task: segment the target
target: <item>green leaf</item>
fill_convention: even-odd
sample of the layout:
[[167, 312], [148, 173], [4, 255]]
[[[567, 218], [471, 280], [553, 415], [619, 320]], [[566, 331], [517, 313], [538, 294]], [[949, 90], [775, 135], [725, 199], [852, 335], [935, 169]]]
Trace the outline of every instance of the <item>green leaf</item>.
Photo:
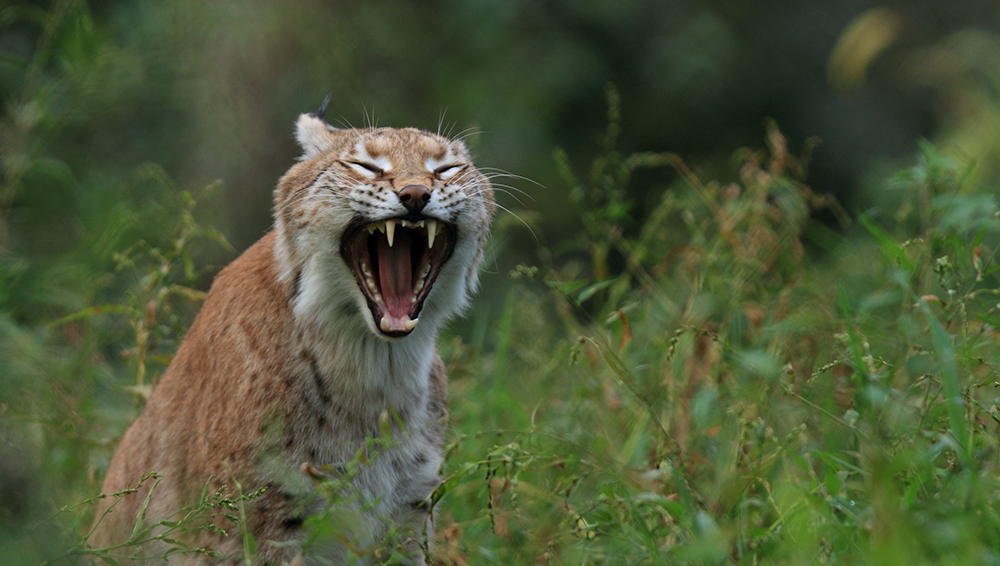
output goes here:
[[587, 284], [587, 280], [578, 280], [567, 282], [563, 282], [548, 280], [547, 279], [546, 284], [563, 294], [568, 296], [573, 294], [573, 293]]
[[[959, 447], [959, 456], [965, 466], [970, 466], [972, 462], [969, 456], [970, 444], [970, 438], [966, 420], [964, 405], [964, 393], [960, 380], [957, 361], [952, 343], [952, 336], [946, 331], [925, 301], [917, 296], [917, 305], [927, 318], [931, 331], [932, 343], [935, 349], [935, 354], [941, 365], [941, 377], [946, 406], [946, 412], [951, 425], [951, 432]], [[907, 282], [898, 272], [895, 277], [900, 285], [912, 293]]]
[[586, 301], [598, 292], [609, 287], [615, 283], [618, 279], [610, 279], [605, 281], [599, 282], [591, 285], [582, 290], [577, 297], [578, 302], [582, 303]]
[[876, 223], [867, 215], [862, 214], [859, 218], [859, 221], [869, 234], [873, 236], [886, 256], [896, 261], [907, 273], [911, 274], [915, 271], [916, 267], [912, 260], [908, 257], [903, 248], [889, 233]]
[[90, 307], [51, 322], [46, 325], [49, 329], [78, 320], [95, 316], [109, 314], [119, 314], [136, 316], [139, 314], [134, 309], [120, 305], [112, 304], [104, 304], [96, 306]]

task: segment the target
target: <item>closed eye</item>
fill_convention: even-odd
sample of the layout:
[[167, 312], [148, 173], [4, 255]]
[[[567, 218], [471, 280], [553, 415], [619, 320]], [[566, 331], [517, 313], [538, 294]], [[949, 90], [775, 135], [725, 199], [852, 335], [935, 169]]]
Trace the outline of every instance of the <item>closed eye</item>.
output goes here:
[[373, 178], [377, 175], [380, 175], [384, 173], [383, 169], [373, 164], [359, 161], [348, 161], [344, 163], [359, 173], [369, 178]]
[[451, 177], [458, 172], [467, 166], [463, 164], [447, 164], [439, 167], [434, 170], [434, 173], [438, 176], [443, 179], [447, 179]]

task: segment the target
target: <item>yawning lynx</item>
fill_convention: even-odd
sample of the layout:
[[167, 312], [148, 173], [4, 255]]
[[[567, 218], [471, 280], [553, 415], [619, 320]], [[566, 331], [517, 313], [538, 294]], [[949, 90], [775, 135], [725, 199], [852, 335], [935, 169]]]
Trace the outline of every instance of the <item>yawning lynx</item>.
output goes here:
[[[337, 478], [352, 459], [357, 465], [346, 505], [360, 511], [342, 534], [361, 554], [386, 538], [387, 524], [407, 525], [414, 538], [404, 546], [414, 562], [423, 564], [420, 539], [429, 533], [428, 498], [437, 485], [446, 417], [445, 372], [434, 343], [441, 325], [467, 305], [476, 283], [494, 208], [490, 182], [474, 167], [464, 143], [413, 128], [336, 129], [322, 120], [322, 111], [298, 118], [296, 136], [304, 154], [279, 182], [274, 194], [276, 227], [218, 275], [196, 320], [139, 418], [125, 434], [113, 458], [102, 491], [109, 494], [136, 484], [148, 471], [163, 474], [145, 509], [144, 525], [181, 518], [177, 510], [222, 487], [245, 494], [266, 488], [261, 497], [245, 502], [246, 527], [256, 544], [257, 564], [298, 561], [299, 541], [305, 519], [327, 507], [312, 491], [317, 476]], [[187, 546], [209, 548], [227, 558], [213, 560], [200, 555], [170, 554], [171, 564], [243, 564], [245, 538], [230, 520], [216, 522], [229, 536], [204, 529], [170, 535]], [[130, 538], [152, 481], [124, 497], [107, 513], [110, 497], [97, 509], [97, 527], [89, 542], [95, 549], [121, 544]], [[173, 545], [158, 541], [113, 550], [115, 558], [162, 556]], [[343, 562], [347, 543], [320, 544], [318, 563]], [[388, 432], [389, 440], [377, 445], [371, 442]], [[358, 459], [367, 446], [373, 453]]]

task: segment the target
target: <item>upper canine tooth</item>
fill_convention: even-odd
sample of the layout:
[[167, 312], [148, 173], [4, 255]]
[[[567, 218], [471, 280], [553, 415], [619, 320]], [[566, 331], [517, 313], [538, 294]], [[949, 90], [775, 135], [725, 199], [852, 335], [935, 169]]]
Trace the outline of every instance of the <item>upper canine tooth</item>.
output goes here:
[[428, 248], [433, 248], [437, 230], [437, 222], [433, 220], [428, 220], [426, 224]]
[[394, 234], [397, 221], [395, 220], [387, 220], [385, 224], [386, 226], [386, 234], [389, 246], [392, 248], [394, 239]]

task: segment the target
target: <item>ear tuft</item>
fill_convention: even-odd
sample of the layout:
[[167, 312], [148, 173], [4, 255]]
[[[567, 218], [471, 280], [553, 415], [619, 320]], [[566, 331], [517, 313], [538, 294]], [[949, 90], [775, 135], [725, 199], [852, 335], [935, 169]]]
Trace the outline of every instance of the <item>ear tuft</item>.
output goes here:
[[321, 104], [320, 109], [316, 112], [316, 116], [322, 120], [323, 118], [329, 102], [332, 96], [332, 93], [328, 93]]
[[333, 138], [331, 134], [335, 129], [315, 114], [301, 114], [296, 123], [296, 138], [303, 152], [299, 160], [308, 160], [318, 155], [333, 145]]

